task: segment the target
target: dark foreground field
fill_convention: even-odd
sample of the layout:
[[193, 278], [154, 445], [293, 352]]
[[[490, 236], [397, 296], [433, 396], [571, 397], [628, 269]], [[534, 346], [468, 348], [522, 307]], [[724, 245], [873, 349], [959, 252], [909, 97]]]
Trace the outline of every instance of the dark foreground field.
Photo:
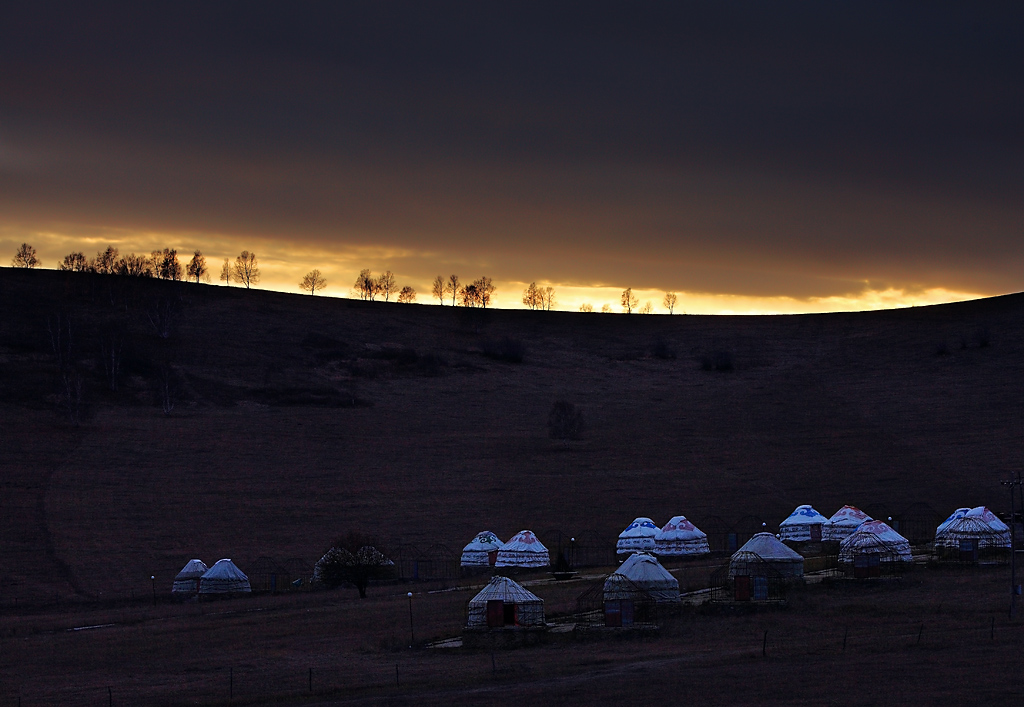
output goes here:
[[[124, 620], [87, 616], [105, 602], [129, 600], [168, 591], [173, 574], [190, 558], [233, 557], [244, 570], [261, 557], [313, 563], [337, 535], [351, 529], [376, 535], [392, 547], [415, 546], [453, 555], [480, 529], [492, 529], [504, 538], [523, 528], [609, 550], [616, 534], [637, 514], [662, 522], [679, 513], [722, 529], [751, 518], [774, 526], [798, 504], [810, 503], [827, 515], [848, 502], [877, 517], [942, 517], [958, 506], [984, 504], [1007, 511], [1000, 480], [1019, 467], [1024, 418], [1024, 298], [1018, 295], [952, 305], [874, 313], [771, 317], [632, 316], [550, 312], [486, 311], [357, 301], [0, 268], [0, 493], [0, 608], [6, 625], [130, 624], [97, 632], [4, 634], [5, 686], [34, 685], [24, 696], [64, 685], [155, 680], [144, 655], [166, 666], [163, 696], [195, 685], [220, 684], [227, 661], [255, 675], [262, 665], [291, 665], [301, 688], [313, 656], [367, 675], [405, 663], [411, 674], [454, 673], [455, 690], [490, 675], [490, 656], [444, 658], [423, 652], [387, 654], [401, 639], [403, 596], [347, 603], [325, 593], [251, 600], [217, 619], [215, 609], [168, 608], [123, 610]], [[592, 676], [587, 688], [624, 696], [630, 683], [713, 702], [731, 684], [742, 701], [764, 701], [757, 690], [812, 702], [813, 689], [879, 690], [868, 667], [902, 676], [888, 684], [910, 700], [921, 681], [965, 687], [983, 671], [997, 691], [1004, 652], [1018, 634], [997, 629], [995, 643], [972, 644], [967, 659], [945, 644], [909, 649], [897, 637], [882, 656], [863, 643], [852, 679], [822, 677], [840, 664], [833, 645], [783, 650], [758, 663], [736, 627], [758, 634], [761, 621], [793, 621], [789, 634], [817, 637], [820, 626], [793, 609], [773, 617], [696, 624], [697, 637], [667, 637], [642, 651], [635, 674], [611, 665], [637, 650], [633, 644], [573, 647], [550, 676], [530, 657], [553, 649], [517, 652], [497, 679], [532, 700], [540, 693], [575, 695], [575, 674]], [[588, 429], [578, 442], [548, 439], [547, 412], [559, 398], [582, 406]], [[437, 633], [452, 633], [461, 622], [465, 595], [438, 595]], [[693, 664], [710, 686], [696, 690], [686, 678], [692, 641], [714, 647]], [[425, 681], [416, 701], [443, 700], [445, 683]], [[943, 604], [946, 587], [925, 582], [923, 605]], [[60, 382], [80, 382], [80, 404], [69, 407]], [[864, 614], [865, 626], [895, 631], [897, 622]], [[116, 377], [104, 363], [114, 343], [120, 353]], [[504, 696], [484, 690], [473, 699], [500, 701]], [[517, 688], [520, 662], [532, 678]], [[51, 332], [71, 333], [55, 350]], [[790, 681], [776, 690], [768, 674]], [[958, 596], [973, 596], [968, 579]]]
[[[693, 612], [666, 626], [658, 636], [577, 640], [567, 635], [546, 645], [498, 652], [409, 647], [409, 613], [405, 591], [381, 589], [362, 602], [350, 590], [192, 605], [135, 606], [89, 611], [83, 609], [0, 618], [2, 705], [21, 705], [236, 704], [606, 704], [655, 699], [698, 705], [1017, 704], [1024, 696], [1018, 672], [1024, 625], [1006, 620], [1008, 568], [920, 570], [898, 581], [812, 586], [791, 595], [787, 608], [731, 616]], [[456, 634], [470, 590], [414, 595], [414, 627], [418, 641]], [[547, 582], [530, 587], [546, 600], [548, 611], [570, 611], [581, 584]]]

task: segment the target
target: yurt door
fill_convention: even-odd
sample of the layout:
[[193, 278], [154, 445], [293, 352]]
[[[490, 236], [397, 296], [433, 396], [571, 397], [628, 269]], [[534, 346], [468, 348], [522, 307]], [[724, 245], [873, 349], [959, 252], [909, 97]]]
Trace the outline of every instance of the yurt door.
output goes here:
[[818, 524], [813, 524], [809, 526], [810, 534], [810, 542], [820, 542], [822, 538], [822, 525]]
[[746, 575], [737, 575], [734, 580], [735, 584], [734, 593], [734, 597], [736, 601], [750, 601], [751, 597], [751, 577]]
[[488, 562], [491, 567], [495, 566], [495, 565], [498, 552], [499, 551], [495, 550], [488, 553]]
[[487, 600], [487, 627], [501, 627], [505, 625], [505, 608], [503, 600]]
[[978, 559], [978, 539], [965, 539], [959, 541], [959, 553], [961, 562], [976, 562]]
[[605, 625], [608, 627], [621, 627], [622, 625], [621, 604], [619, 600], [609, 600], [605, 602]]
[[625, 627], [632, 626], [634, 622], [634, 605], [632, 600], [621, 600], [621, 624]]

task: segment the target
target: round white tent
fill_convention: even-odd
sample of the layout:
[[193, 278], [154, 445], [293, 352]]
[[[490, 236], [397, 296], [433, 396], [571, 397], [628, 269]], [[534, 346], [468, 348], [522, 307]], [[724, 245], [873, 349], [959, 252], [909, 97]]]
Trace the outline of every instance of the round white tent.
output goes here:
[[912, 562], [912, 557], [909, 541], [884, 522], [879, 520], [872, 520], [864, 523], [853, 533], [841, 542], [839, 552], [839, 563], [855, 563], [858, 556], [877, 555], [879, 562]]
[[772, 534], [767, 532], [762, 532], [756, 534], [738, 550], [730, 558], [729, 577], [733, 578], [739, 575], [749, 574], [748, 568], [752, 566], [766, 565], [781, 576], [790, 578], [803, 576], [804, 557], [787, 546]]
[[655, 550], [655, 537], [660, 530], [650, 518], [638, 517], [624, 530], [619, 534], [617, 544], [617, 554], [630, 554], [635, 552], [644, 551], [650, 552]]
[[660, 556], [694, 556], [706, 554], [710, 552], [707, 535], [695, 527], [692, 522], [680, 515], [672, 518], [655, 536], [655, 553]]
[[990, 510], [984, 506], [979, 506], [972, 509], [966, 513], [965, 517], [970, 518], [976, 518], [987, 524], [997, 536], [998, 547], [1011, 547], [1011, 541], [1010, 528]]
[[495, 567], [514, 567], [533, 568], [546, 567], [551, 563], [548, 550], [530, 530], [522, 530], [500, 547], [496, 556]]
[[989, 525], [980, 518], [966, 516], [955, 520], [946, 526], [941, 532], [937, 532], [934, 543], [936, 550], [946, 551], [953, 550], [963, 550], [971, 552], [975, 549], [1010, 548], [1009, 536], [1004, 538]]
[[658, 603], [679, 601], [679, 582], [657, 560], [654, 556], [648, 553], [638, 552], [627, 558], [617, 570], [604, 583], [604, 600], [636, 599], [638, 589]]
[[199, 590], [200, 579], [208, 569], [207, 565], [198, 559], [191, 559], [175, 577], [172, 588], [172, 594], [196, 594]]
[[779, 529], [782, 540], [796, 542], [821, 541], [823, 526], [830, 520], [808, 505], [800, 505], [787, 518], [780, 523]]
[[468, 628], [497, 628], [507, 626], [544, 626], [545, 622], [543, 600], [527, 590], [511, 579], [503, 576], [496, 576], [469, 602], [467, 624]]
[[468, 544], [464, 547], [461, 559], [461, 567], [479, 567], [494, 566], [497, 554], [503, 543], [492, 531], [482, 531]]
[[822, 534], [822, 539], [828, 541], [841, 541], [854, 532], [862, 524], [873, 519], [855, 506], [843, 505], [827, 522], [823, 527]]
[[250, 584], [247, 576], [229, 559], [220, 559], [212, 567], [203, 574], [200, 581], [199, 594], [215, 594], [246, 593], [251, 592]]

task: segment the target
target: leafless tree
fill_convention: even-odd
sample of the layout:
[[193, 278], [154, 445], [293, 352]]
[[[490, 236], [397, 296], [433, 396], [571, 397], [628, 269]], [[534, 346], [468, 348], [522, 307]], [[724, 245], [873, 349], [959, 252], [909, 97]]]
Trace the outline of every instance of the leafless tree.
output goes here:
[[541, 308], [546, 311], [552, 311], [556, 301], [554, 288], [550, 286], [547, 286], [540, 290]]
[[593, 308], [592, 304], [588, 303], [584, 303], [579, 306], [579, 312], [591, 313], [593, 312]]
[[221, 270], [219, 279], [229, 286], [231, 282], [234, 279], [233, 270], [228, 258], [225, 258]]
[[35, 268], [40, 262], [36, 256], [36, 249], [23, 242], [12, 259], [12, 266], [16, 268]]
[[647, 301], [639, 311], [642, 314], [651, 314], [653, 311], [653, 306], [651, 302]]
[[394, 576], [394, 562], [387, 558], [383, 546], [378, 539], [355, 532], [350, 532], [332, 542], [332, 546], [317, 562], [314, 569], [314, 580], [328, 587], [336, 587], [346, 582], [355, 585], [361, 598], [366, 598], [366, 589], [371, 580]]
[[92, 264], [91, 268], [94, 272], [102, 274], [115, 274], [117, 269], [118, 257], [118, 249], [112, 246], [108, 246], [106, 250], [98, 253]]
[[158, 396], [162, 410], [165, 415], [169, 415], [174, 409], [176, 401], [176, 387], [174, 373], [168, 364], [161, 367], [160, 376], [157, 382], [158, 388]]
[[477, 292], [477, 300], [480, 307], [485, 308], [490, 305], [492, 295], [496, 288], [492, 283], [491, 278], [487, 277], [481, 277], [472, 283]]
[[397, 301], [400, 303], [411, 303], [415, 301], [416, 297], [416, 292], [411, 286], [405, 285], [399, 293]]
[[152, 260], [146, 256], [130, 253], [118, 260], [116, 268], [116, 272], [122, 275], [138, 277], [151, 277], [155, 275]]
[[439, 300], [440, 304], [443, 306], [446, 295], [450, 293], [450, 286], [445, 281], [442, 275], [438, 275], [434, 280], [432, 286], [432, 295]]
[[389, 301], [391, 295], [396, 293], [398, 291], [394, 274], [390, 271], [386, 271], [377, 279], [377, 285], [378, 293], [384, 297], [385, 301]]
[[100, 354], [109, 389], [115, 392], [118, 388], [120, 370], [122, 363], [122, 354], [124, 339], [124, 333], [122, 327], [114, 326], [100, 331]]
[[173, 293], [165, 293], [152, 299], [145, 308], [147, 318], [156, 334], [161, 338], [166, 339], [170, 337], [174, 325], [182, 312], [183, 303], [181, 297]]
[[260, 280], [260, 271], [256, 254], [248, 251], [243, 251], [236, 259], [234, 265], [234, 279], [244, 285], [248, 289], [253, 285], [258, 284]]
[[301, 282], [299, 283], [300, 289], [308, 292], [314, 296], [315, 291], [324, 289], [327, 285], [327, 282], [318, 269], [314, 269], [306, 274]]
[[364, 300], [374, 301], [378, 291], [378, 280], [373, 277], [370, 269], [363, 269], [359, 274], [354, 284], [355, 292]]
[[670, 315], [673, 314], [675, 307], [677, 303], [677, 294], [673, 292], [669, 292], [664, 295], [663, 304], [666, 309], [668, 309]]
[[196, 249], [193, 256], [186, 269], [188, 279], [193, 280], [198, 284], [201, 279], [209, 282], [210, 278], [206, 260], [200, 250]]
[[628, 315], [639, 305], [639, 300], [637, 296], [633, 294], [631, 288], [627, 288], [621, 293], [620, 302]]
[[461, 306], [473, 308], [479, 306], [480, 304], [479, 292], [475, 284], [470, 284], [460, 288], [459, 297]]
[[541, 299], [540, 290], [535, 282], [531, 282], [524, 291], [522, 301], [525, 306], [531, 310], [535, 310], [539, 308], [541, 303]]
[[453, 307], [456, 303], [456, 297], [460, 295], [460, 279], [458, 275], [453, 274], [449, 276], [447, 286], [448, 292], [453, 296]]
[[606, 303], [602, 305], [601, 309], [601, 313], [610, 313], [612, 310], [611, 306], [607, 303]]
[[74, 252], [65, 256], [62, 263], [58, 266], [58, 270], [65, 271], [82, 272], [88, 270], [88, 262], [83, 252]]
[[166, 248], [162, 250], [153, 251], [152, 256], [153, 269], [156, 276], [161, 279], [175, 281], [179, 281], [183, 279], [184, 275], [184, 269], [178, 260], [176, 249], [170, 249]]
[[47, 319], [47, 325], [52, 351], [55, 357], [58, 387], [57, 399], [59, 404], [67, 413], [71, 422], [77, 427], [80, 423], [83, 397], [82, 392], [83, 379], [74, 362], [75, 344], [74, 331], [70, 317], [58, 312], [55, 316]]

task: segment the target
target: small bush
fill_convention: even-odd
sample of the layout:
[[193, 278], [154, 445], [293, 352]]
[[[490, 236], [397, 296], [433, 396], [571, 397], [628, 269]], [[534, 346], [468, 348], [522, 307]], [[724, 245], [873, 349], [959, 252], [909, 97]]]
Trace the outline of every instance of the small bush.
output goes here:
[[582, 410], [567, 401], [556, 401], [549, 412], [548, 424], [549, 436], [555, 439], [579, 439], [582, 435], [584, 426]]

